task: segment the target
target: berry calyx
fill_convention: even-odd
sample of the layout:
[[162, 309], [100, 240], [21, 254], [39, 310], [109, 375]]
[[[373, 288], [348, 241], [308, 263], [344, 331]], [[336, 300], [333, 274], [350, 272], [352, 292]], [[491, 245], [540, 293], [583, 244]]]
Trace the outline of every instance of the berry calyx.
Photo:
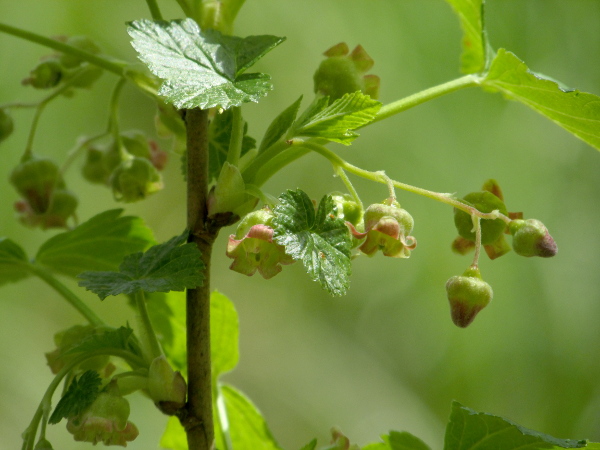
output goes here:
[[460, 276], [454, 276], [449, 279], [446, 284], [446, 289], [451, 311], [451, 317], [454, 324], [462, 328], [467, 327], [474, 319], [477, 314], [490, 303], [493, 297], [493, 292], [491, 286], [482, 279], [479, 269], [475, 266], [471, 266]]
[[512, 220], [509, 226], [509, 230], [513, 237], [513, 248], [517, 254], [527, 257], [537, 256], [546, 258], [554, 256], [558, 251], [557, 245], [545, 226], [541, 221], [534, 219], [529, 219], [525, 220]]

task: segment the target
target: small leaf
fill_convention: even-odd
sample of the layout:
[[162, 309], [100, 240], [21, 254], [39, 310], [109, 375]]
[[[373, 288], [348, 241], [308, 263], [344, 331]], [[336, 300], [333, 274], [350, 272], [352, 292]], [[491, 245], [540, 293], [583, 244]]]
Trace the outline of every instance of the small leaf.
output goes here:
[[313, 204], [307, 194], [300, 190], [293, 191], [289, 190], [279, 197], [281, 204], [275, 208], [273, 222], [274, 230], [274, 240], [285, 247], [285, 251], [296, 260], [301, 260], [312, 279], [320, 282], [321, 286], [333, 295], [344, 295], [348, 288], [351, 269], [350, 257], [351, 239], [349, 231], [343, 219], [337, 218], [332, 196], [325, 196], [321, 201], [316, 212]]
[[115, 270], [126, 255], [146, 248], [154, 242], [151, 230], [145, 226], [142, 220], [137, 217], [127, 216], [119, 217], [124, 210], [116, 209], [103, 212], [93, 217], [72, 230], [56, 235], [48, 240], [40, 247], [36, 256], [36, 263], [41, 264], [56, 272], [73, 277], [86, 270]]
[[6, 238], [0, 238], [0, 285], [1, 285], [11, 282], [16, 282], [28, 276], [29, 274], [28, 266], [30, 264], [24, 251], [20, 246], [10, 239]]
[[49, 424], [58, 424], [63, 418], [67, 419], [78, 415], [91, 405], [98, 396], [100, 392], [101, 380], [99, 374], [91, 369], [82, 374], [79, 378], [74, 378], [66, 392], [57, 404], [57, 405], [49, 420]]
[[215, 383], [218, 377], [222, 374], [230, 371], [235, 368], [239, 360], [238, 339], [238, 318], [237, 313], [233, 304], [226, 296], [214, 290], [211, 294], [210, 314], [211, 318], [211, 362], [213, 379]]
[[124, 350], [138, 356], [142, 356], [142, 352], [138, 342], [134, 335], [132, 328], [120, 326], [120, 328], [101, 332], [97, 334], [93, 334], [86, 338], [80, 343], [64, 353], [66, 355], [70, 355], [78, 353], [84, 353], [107, 349], [113, 349]]
[[446, 429], [444, 450], [464, 450], [478, 448], [492, 448], [506, 450], [529, 448], [541, 449], [546, 448], [580, 448], [586, 446], [586, 441], [560, 439], [522, 427], [506, 419], [488, 414], [474, 411], [457, 402], [453, 402], [451, 416]]
[[182, 245], [186, 240], [188, 233], [184, 233], [162, 244], [154, 246], [144, 253], [135, 253], [126, 257], [119, 268], [119, 272], [85, 272], [79, 275], [80, 280], [79, 285], [93, 291], [102, 299], [110, 295], [131, 294], [140, 290], [148, 292], [167, 292], [172, 290], [181, 291], [187, 288], [194, 288], [202, 284], [203, 278], [201, 271], [204, 266], [200, 258], [200, 253], [196, 245], [191, 243]]
[[529, 70], [527, 66], [512, 53], [500, 48], [493, 61], [488, 73], [482, 82], [483, 86], [495, 91], [499, 91], [507, 98], [521, 102], [542, 114], [576, 136], [597, 149], [600, 149], [600, 97], [595, 95], [575, 90], [564, 90], [555, 82], [535, 74]]
[[391, 431], [389, 436], [383, 436], [384, 441], [389, 445], [390, 450], [431, 450], [429, 446], [425, 444], [422, 440], [411, 434], [407, 432], [403, 432]]
[[[220, 399], [216, 402], [219, 418], [222, 420], [217, 421], [215, 434], [219, 439], [225, 432], [228, 436], [231, 445], [227, 448], [231, 448], [237, 450], [281, 450], [281, 448], [274, 439], [265, 420], [255, 406], [243, 394], [232, 387], [227, 385], [219, 385]], [[224, 445], [219, 446], [217, 440], [217, 448], [226, 448]]]
[[[217, 179], [221, 171], [222, 166], [227, 159], [227, 156], [231, 138], [232, 126], [232, 114], [231, 110], [227, 110], [220, 114], [216, 114], [214, 118], [210, 123], [208, 136], [209, 142], [209, 176], [211, 180]], [[245, 154], [250, 150], [256, 148], [256, 140], [247, 135], [247, 123], [244, 124], [244, 132], [241, 155]]]
[[259, 147], [259, 152], [264, 150], [278, 141], [292, 125], [296, 117], [303, 97], [301, 95], [293, 104], [288, 107], [274, 119], [267, 129]]
[[163, 21], [137, 20], [129, 24], [128, 32], [133, 39], [132, 44], [141, 59], [153, 73], [164, 80], [159, 93], [178, 108], [203, 108], [219, 107], [225, 109], [251, 101], [256, 102], [272, 89], [269, 76], [261, 73], [243, 74], [246, 70], [273, 48], [283, 42], [284, 38], [272, 36], [252, 36], [244, 38], [223, 35], [215, 30], [201, 31], [196, 23], [190, 18], [168, 22]]
[[348, 145], [359, 136], [354, 130], [371, 122], [381, 107], [381, 103], [360, 92], [347, 94], [328, 105], [326, 100], [320, 100], [313, 104], [301, 117], [294, 126], [290, 134], [297, 136], [317, 137]]
[[172, 450], [188, 450], [187, 435], [178, 418], [174, 416], [171, 416], [168, 421], [165, 431], [162, 436], [160, 443], [161, 448]]
[[317, 443], [317, 439], [315, 438], [301, 448], [300, 450], [315, 450]]
[[484, 0], [446, 0], [452, 7], [460, 20], [463, 31], [463, 52], [461, 58], [461, 69], [463, 73], [477, 73], [485, 70], [487, 59], [487, 54], [490, 50], [486, 31], [484, 25]]

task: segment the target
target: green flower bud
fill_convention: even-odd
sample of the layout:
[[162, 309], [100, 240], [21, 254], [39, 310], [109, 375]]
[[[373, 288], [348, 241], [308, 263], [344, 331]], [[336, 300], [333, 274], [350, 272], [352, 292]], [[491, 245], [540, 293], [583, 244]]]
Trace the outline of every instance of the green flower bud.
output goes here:
[[150, 146], [147, 138], [144, 132], [137, 130], [129, 130], [121, 133], [120, 136], [121, 140], [127, 152], [134, 156], [142, 157], [150, 160]]
[[7, 109], [0, 109], [0, 142], [8, 138], [12, 133], [14, 129], [14, 124], [12, 118], [9, 113]]
[[535, 219], [529, 219], [525, 220], [512, 220], [509, 226], [509, 230], [513, 237], [513, 248], [518, 255], [529, 257], [535, 256], [546, 257], [551, 257], [557, 254], [558, 249], [555, 242], [542, 222]]
[[337, 208], [338, 217], [341, 218], [355, 226], [363, 221], [363, 212], [361, 207], [350, 194], [333, 193], [332, 198], [334, 203]]
[[97, 184], [106, 184], [110, 176], [111, 172], [107, 166], [105, 159], [106, 155], [106, 150], [96, 146], [89, 146], [86, 150], [86, 156], [84, 164], [82, 167], [82, 175], [89, 182]]
[[134, 157], [121, 162], [119, 165], [112, 173], [109, 181], [115, 197], [118, 201], [131, 202], [142, 200], [147, 196], [162, 189], [163, 186], [160, 174], [148, 159], [140, 157]]
[[345, 94], [360, 91], [374, 98], [377, 98], [379, 89], [379, 78], [374, 75], [364, 75], [374, 64], [373, 60], [359, 44], [349, 55], [349, 49], [346, 43], [340, 43], [331, 48], [324, 53], [327, 58], [323, 60], [314, 75], [314, 89], [315, 93], [325, 96], [329, 96], [331, 101], [341, 98]]
[[34, 450], [53, 450], [53, 448], [50, 442], [44, 438], [42, 438], [36, 443], [36, 447], [35, 445]]
[[52, 88], [58, 85], [63, 77], [63, 68], [59, 60], [54, 56], [39, 63], [35, 68], [31, 70], [29, 77], [22, 80], [22, 85], [30, 85], [37, 89], [47, 89]]
[[[504, 215], [508, 214], [506, 207], [500, 199], [490, 192], [485, 191], [471, 193], [465, 196], [463, 200], [465, 203], [476, 208], [481, 212], [488, 213], [497, 210]], [[503, 233], [506, 228], [506, 224], [501, 218], [493, 220], [481, 220], [481, 241], [483, 245], [493, 244]], [[460, 236], [471, 241], [475, 241], [475, 233], [473, 230], [473, 222], [470, 214], [455, 208], [454, 211], [454, 222]]]
[[493, 292], [491, 286], [482, 280], [478, 267], [471, 267], [466, 270], [462, 276], [454, 276], [449, 279], [446, 284], [447, 296], [450, 304], [451, 312], [451, 317], [454, 324], [462, 328], [467, 327], [481, 310], [489, 304], [493, 296]]
[[63, 76], [63, 81], [72, 80], [71, 87], [90, 89], [102, 74], [104, 70], [99, 67], [85, 62], [85, 64], [74, 69], [64, 71]]
[[148, 385], [148, 391], [151, 398], [162, 412], [168, 415], [175, 415], [185, 404], [187, 390], [187, 386], [183, 377], [179, 371], [174, 371], [164, 356], [161, 355], [153, 360], [149, 368]]
[[27, 160], [19, 164], [12, 172], [10, 176], [10, 181], [20, 195], [26, 200], [32, 211], [36, 214], [41, 214], [46, 212], [49, 206], [52, 193], [55, 188], [63, 188], [64, 184], [57, 164], [50, 159], [33, 156]]
[[[100, 48], [96, 45], [92, 39], [87, 36], [77, 35], [79, 36], [71, 36], [66, 39], [65, 43], [74, 47], [92, 54], [96, 54], [100, 53]], [[64, 68], [72, 69], [81, 65], [84, 61], [78, 57], [71, 54], [60, 54], [60, 62]]]

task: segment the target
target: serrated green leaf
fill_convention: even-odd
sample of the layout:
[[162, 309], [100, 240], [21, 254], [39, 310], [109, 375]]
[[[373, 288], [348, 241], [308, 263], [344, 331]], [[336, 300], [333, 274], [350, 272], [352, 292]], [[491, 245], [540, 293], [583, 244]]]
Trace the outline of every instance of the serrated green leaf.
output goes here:
[[461, 57], [461, 70], [465, 73], [477, 73], [485, 70], [489, 49], [489, 44], [487, 38], [487, 34], [484, 27], [484, 0], [446, 0], [452, 7], [459, 18], [463, 32], [463, 51]]
[[331, 196], [325, 196], [321, 201], [316, 212], [313, 204], [307, 194], [300, 190], [293, 191], [289, 190], [279, 197], [281, 203], [275, 208], [273, 221], [274, 229], [274, 240], [285, 247], [285, 251], [296, 260], [301, 260], [311, 278], [316, 281], [331, 294], [336, 296], [345, 294], [348, 288], [351, 269], [350, 255], [351, 243], [350, 233], [343, 220], [337, 217], [334, 203]]
[[303, 97], [301, 96], [274, 119], [267, 129], [259, 147], [259, 152], [264, 150], [278, 141], [292, 125], [295, 120]]
[[[232, 126], [232, 114], [231, 110], [226, 110], [220, 114], [216, 114], [210, 124], [208, 137], [209, 141], [209, 176], [211, 181], [216, 179], [220, 176], [221, 169], [227, 159], [228, 152], [231, 138]], [[244, 128], [244, 134], [242, 144], [241, 157], [250, 150], [256, 148], [256, 140], [247, 135], [248, 124], [245, 121]]]
[[210, 332], [211, 336], [211, 362], [213, 379], [215, 383], [218, 377], [222, 374], [230, 371], [235, 368], [239, 360], [238, 339], [238, 318], [237, 313], [233, 304], [226, 296], [214, 290], [211, 294], [210, 304], [211, 326]]
[[137, 253], [127, 256], [119, 267], [119, 272], [84, 272], [79, 275], [80, 280], [79, 285], [94, 292], [102, 299], [110, 295], [131, 294], [140, 290], [147, 292], [156, 292], [181, 291], [187, 288], [194, 288], [202, 284], [203, 279], [202, 270], [204, 266], [200, 258], [200, 253], [196, 245], [191, 243], [185, 244], [189, 233], [185, 232], [181, 235], [175, 237], [164, 243], [152, 247], [144, 253]]
[[138, 356], [142, 356], [142, 352], [139, 344], [133, 333], [132, 328], [120, 326], [120, 328], [111, 330], [105, 330], [89, 336], [63, 354], [67, 355], [71, 355], [79, 353], [85, 353], [100, 350], [116, 349], [120, 350], [124, 350]]
[[28, 268], [29, 264], [26, 253], [20, 246], [10, 239], [6, 238], [0, 238], [0, 285], [1, 285], [11, 282], [16, 282], [28, 276], [29, 272]]
[[56, 235], [45, 242], [39, 249], [36, 256], [36, 264], [41, 264], [55, 272], [74, 277], [83, 271], [98, 270], [115, 270], [126, 255], [146, 249], [150, 245], [154, 243], [152, 232], [139, 217], [125, 216], [119, 217], [124, 210], [116, 209], [103, 212], [93, 217], [72, 230]]
[[160, 441], [161, 448], [171, 450], [188, 450], [187, 437], [186, 433], [178, 418], [172, 415], [169, 419], [165, 430]]
[[586, 441], [560, 439], [532, 430], [523, 427], [503, 418], [485, 413], [479, 413], [457, 402], [453, 402], [451, 416], [446, 429], [444, 450], [461, 450], [491, 448], [502, 450], [511, 450], [527, 448], [537, 449], [574, 448], [586, 447]]
[[220, 418], [217, 422], [215, 432], [217, 448], [226, 448], [221, 441], [223, 434], [227, 435], [230, 444], [227, 448], [238, 450], [282, 450], [273, 437], [266, 422], [258, 410], [247, 397], [229, 385], [219, 385], [220, 398], [216, 401], [217, 412]]
[[244, 38], [223, 35], [215, 30], [202, 31], [191, 18], [168, 22], [162, 21], [139, 20], [129, 23], [128, 32], [133, 39], [132, 44], [141, 59], [155, 75], [164, 80], [159, 93], [178, 108], [203, 108], [219, 107], [225, 109], [251, 101], [256, 102], [273, 88], [269, 76], [261, 73], [245, 74], [243, 73], [259, 59], [282, 42], [284, 38], [272, 36], [252, 36]]
[[69, 387], [58, 403], [49, 420], [49, 424], [57, 424], [64, 418], [68, 419], [77, 415], [84, 411], [87, 407], [91, 405], [98, 396], [100, 392], [101, 380], [99, 374], [91, 369], [82, 374], [79, 378], [74, 378]]
[[313, 104], [301, 117], [293, 127], [289, 134], [297, 136], [317, 137], [348, 145], [359, 136], [354, 130], [366, 125], [372, 121], [381, 107], [381, 103], [360, 92], [347, 94], [328, 105], [326, 100], [321, 100]]
[[480, 84], [491, 90], [500, 92], [507, 98], [521, 102], [542, 114], [582, 140], [600, 150], [600, 97], [595, 95], [575, 90], [564, 90], [555, 82], [532, 73], [525, 64], [512, 53], [500, 48], [487, 74]]

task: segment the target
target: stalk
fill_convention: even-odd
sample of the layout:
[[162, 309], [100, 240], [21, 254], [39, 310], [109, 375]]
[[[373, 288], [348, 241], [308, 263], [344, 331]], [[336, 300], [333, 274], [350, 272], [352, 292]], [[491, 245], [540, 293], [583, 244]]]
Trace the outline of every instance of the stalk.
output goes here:
[[218, 231], [217, 227], [211, 227], [207, 218], [208, 176], [208, 111], [197, 109], [186, 110], [187, 144], [187, 223], [190, 233], [188, 241], [196, 243], [201, 253], [205, 267], [203, 285], [187, 291], [186, 309], [187, 323], [188, 385], [188, 399], [186, 414], [180, 418], [187, 435], [189, 450], [210, 450], [214, 443], [214, 428], [213, 424], [210, 347], [210, 268], [212, 247]]

